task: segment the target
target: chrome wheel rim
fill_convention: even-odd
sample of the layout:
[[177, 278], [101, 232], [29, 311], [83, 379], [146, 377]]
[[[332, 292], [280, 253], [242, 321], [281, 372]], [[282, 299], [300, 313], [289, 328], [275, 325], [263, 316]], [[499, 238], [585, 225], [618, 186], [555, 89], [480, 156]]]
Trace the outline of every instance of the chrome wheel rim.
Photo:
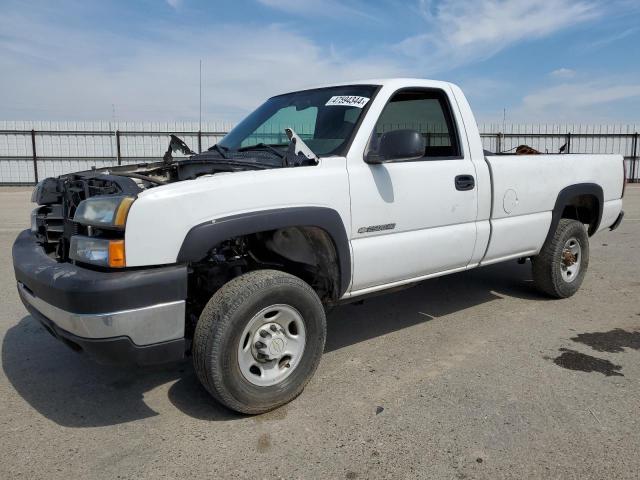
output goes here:
[[263, 309], [250, 319], [240, 337], [238, 348], [238, 364], [242, 374], [248, 382], [258, 386], [270, 386], [280, 383], [294, 371], [301, 361], [306, 341], [306, 333], [304, 324], [301, 314], [294, 308], [288, 305], [276, 304]]
[[575, 237], [572, 237], [566, 241], [562, 251], [560, 260], [561, 272], [562, 277], [565, 282], [569, 283], [573, 282], [578, 275], [580, 270], [581, 258], [581, 248], [579, 243]]

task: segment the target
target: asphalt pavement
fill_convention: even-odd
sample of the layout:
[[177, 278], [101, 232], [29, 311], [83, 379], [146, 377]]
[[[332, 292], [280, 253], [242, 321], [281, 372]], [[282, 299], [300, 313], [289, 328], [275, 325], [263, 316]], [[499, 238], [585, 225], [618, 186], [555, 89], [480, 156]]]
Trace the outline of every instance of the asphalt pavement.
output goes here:
[[344, 305], [329, 314], [326, 352], [315, 376], [298, 399], [271, 413], [254, 417], [238, 415], [215, 403], [198, 383], [190, 362], [150, 370], [101, 367], [55, 340], [28, 315], [17, 296], [11, 261], [11, 244], [19, 231], [28, 226], [30, 188], [0, 188], [0, 332], [2, 356], [0, 379], [0, 478], [92, 479], [141, 478], [355, 479], [576, 478], [639, 478], [640, 461], [640, 187], [629, 186], [625, 198], [626, 219], [617, 231], [600, 233], [591, 239], [591, 260], [583, 288], [569, 300], [551, 300], [539, 295], [532, 285], [530, 265], [511, 262], [430, 280], [413, 288], [369, 299], [362, 305]]

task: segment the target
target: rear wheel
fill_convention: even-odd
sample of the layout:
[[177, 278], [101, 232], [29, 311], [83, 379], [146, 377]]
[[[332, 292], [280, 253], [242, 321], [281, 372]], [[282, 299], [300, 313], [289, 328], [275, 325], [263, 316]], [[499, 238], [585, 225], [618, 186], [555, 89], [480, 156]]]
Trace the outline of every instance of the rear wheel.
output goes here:
[[271, 410], [290, 401], [300, 394], [318, 366], [324, 347], [326, 335], [326, 323], [323, 305], [311, 287], [299, 278], [283, 272], [271, 270], [262, 270], [245, 274], [229, 282], [215, 293], [202, 312], [194, 334], [193, 359], [197, 375], [204, 386], [218, 401], [232, 409], [243, 413], [256, 414]]
[[532, 258], [533, 278], [537, 288], [548, 295], [558, 298], [566, 298], [575, 294], [581, 285], [588, 267], [589, 257], [589, 242], [585, 226], [578, 221], [570, 219], [561, 219], [553, 235], [543, 246], [538, 256]]

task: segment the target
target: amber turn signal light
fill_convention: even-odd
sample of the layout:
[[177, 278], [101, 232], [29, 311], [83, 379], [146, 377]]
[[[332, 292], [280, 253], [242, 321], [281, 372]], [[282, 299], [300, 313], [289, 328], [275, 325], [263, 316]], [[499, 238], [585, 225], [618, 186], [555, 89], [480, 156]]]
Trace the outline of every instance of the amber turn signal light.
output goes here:
[[109, 240], [109, 250], [108, 261], [109, 267], [116, 268], [122, 268], [126, 266], [125, 251], [125, 247], [124, 240]]
[[135, 198], [129, 197], [124, 197], [118, 206], [114, 220], [114, 225], [120, 227], [124, 227], [125, 225], [127, 216], [130, 208]]

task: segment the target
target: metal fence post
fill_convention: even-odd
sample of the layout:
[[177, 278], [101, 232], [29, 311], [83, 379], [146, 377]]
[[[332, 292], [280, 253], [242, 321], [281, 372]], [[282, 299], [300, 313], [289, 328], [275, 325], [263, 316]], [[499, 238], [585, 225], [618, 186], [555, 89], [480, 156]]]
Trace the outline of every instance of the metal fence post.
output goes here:
[[197, 135], [198, 141], [198, 153], [202, 153], [201, 143], [201, 139], [202, 133], [200, 129], [198, 132], [198, 137]]
[[117, 163], [120, 167], [121, 163], [121, 150], [120, 135], [120, 131], [116, 129], [115, 135], [116, 137], [116, 141]]
[[39, 181], [38, 175], [37, 160], [36, 146], [35, 135], [35, 131], [33, 128], [31, 131], [32, 154], [32, 156], [34, 173], [34, 177], [35, 183], [36, 185]]
[[636, 178], [639, 172], [637, 171], [638, 161], [638, 146], [639, 136], [638, 132], [635, 132], [634, 137], [632, 151], [632, 155], [630, 167], [630, 177], [628, 180], [633, 183], [637, 183], [640, 179]]
[[502, 133], [500, 132], [498, 132], [496, 136], [496, 153], [500, 153], [501, 152], [502, 144], [502, 140], [501, 142], [502, 137]]
[[565, 153], [570, 153], [571, 149], [571, 134], [569, 131], [566, 135], [566, 149]]

